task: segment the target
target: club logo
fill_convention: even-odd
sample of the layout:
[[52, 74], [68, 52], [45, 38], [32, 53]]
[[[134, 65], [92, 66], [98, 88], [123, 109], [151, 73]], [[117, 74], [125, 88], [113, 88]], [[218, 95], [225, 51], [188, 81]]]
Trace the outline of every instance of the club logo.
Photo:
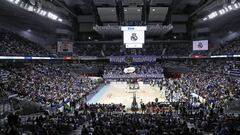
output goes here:
[[138, 39], [137, 34], [136, 33], [132, 33], [131, 37], [131, 41], [137, 41]]
[[201, 41], [200, 43], [199, 41], [198, 48], [203, 48], [203, 45]]

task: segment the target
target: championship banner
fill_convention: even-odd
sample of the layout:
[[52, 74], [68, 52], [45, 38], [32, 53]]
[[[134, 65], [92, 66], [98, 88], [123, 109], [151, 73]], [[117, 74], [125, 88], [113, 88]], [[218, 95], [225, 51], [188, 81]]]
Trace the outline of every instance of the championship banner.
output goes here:
[[207, 51], [208, 49], [208, 40], [202, 40], [198, 41], [193, 41], [193, 51]]
[[59, 52], [67, 52], [68, 53], [73, 52], [73, 42], [67, 41], [58, 41], [57, 46], [58, 49], [56, 50]]

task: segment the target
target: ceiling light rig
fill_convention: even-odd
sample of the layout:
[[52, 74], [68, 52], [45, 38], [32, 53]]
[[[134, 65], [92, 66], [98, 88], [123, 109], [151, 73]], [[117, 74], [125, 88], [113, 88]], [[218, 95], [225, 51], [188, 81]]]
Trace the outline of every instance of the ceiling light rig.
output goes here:
[[205, 17], [201, 19], [203, 20], [201, 21], [206, 21], [211, 20], [219, 16], [223, 15], [232, 11], [237, 10], [240, 8], [240, 2], [236, 2], [234, 3], [233, 3], [229, 5], [225, 6], [221, 9], [216, 11], [214, 11]]
[[21, 8], [26, 10], [27, 11], [32, 12], [37, 14], [48, 18], [55, 21], [62, 22], [63, 22], [63, 19], [61, 18], [57, 15], [56, 14], [49, 11], [47, 11], [43, 9], [40, 7], [33, 6], [29, 4], [24, 2], [21, 0], [5, 0]]

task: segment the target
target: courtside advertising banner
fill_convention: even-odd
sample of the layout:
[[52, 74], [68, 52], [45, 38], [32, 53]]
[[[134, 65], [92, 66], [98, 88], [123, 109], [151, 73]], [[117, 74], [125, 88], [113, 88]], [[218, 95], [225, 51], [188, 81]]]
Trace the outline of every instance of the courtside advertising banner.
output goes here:
[[201, 40], [197, 41], [193, 41], [193, 51], [207, 51], [208, 49], [208, 40]]

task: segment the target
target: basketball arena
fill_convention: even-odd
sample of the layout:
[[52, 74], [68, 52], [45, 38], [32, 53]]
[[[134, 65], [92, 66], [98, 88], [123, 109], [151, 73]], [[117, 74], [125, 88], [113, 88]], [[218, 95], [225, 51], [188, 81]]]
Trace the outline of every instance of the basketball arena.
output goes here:
[[240, 135], [240, 15], [240, 0], [0, 0], [0, 135]]

